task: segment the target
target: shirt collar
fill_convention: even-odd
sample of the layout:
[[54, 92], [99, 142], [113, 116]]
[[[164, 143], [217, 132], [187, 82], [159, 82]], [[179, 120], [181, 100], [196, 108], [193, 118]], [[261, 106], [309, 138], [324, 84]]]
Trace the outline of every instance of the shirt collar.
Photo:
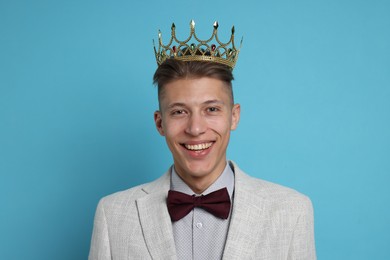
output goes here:
[[[226, 163], [225, 169], [223, 170], [222, 174], [218, 177], [216, 181], [209, 186], [202, 194], [196, 194], [197, 195], [206, 195], [217, 190], [221, 189], [226, 187], [228, 191], [230, 197], [232, 200], [232, 196], [234, 188], [234, 173], [231, 168], [229, 164], [230, 163]], [[171, 189], [180, 192], [190, 195], [194, 195], [195, 194], [190, 187], [184, 182], [176, 172], [174, 166], [170, 168], [172, 173], [171, 176]]]

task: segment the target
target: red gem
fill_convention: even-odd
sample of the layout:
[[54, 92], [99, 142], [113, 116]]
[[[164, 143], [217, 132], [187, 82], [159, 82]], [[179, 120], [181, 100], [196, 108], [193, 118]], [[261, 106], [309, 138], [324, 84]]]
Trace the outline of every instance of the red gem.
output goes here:
[[176, 53], [176, 46], [173, 46], [172, 48], [175, 53]]
[[211, 46], [212, 51], [215, 51], [216, 47], [215, 43], [214, 45], [213, 43]]

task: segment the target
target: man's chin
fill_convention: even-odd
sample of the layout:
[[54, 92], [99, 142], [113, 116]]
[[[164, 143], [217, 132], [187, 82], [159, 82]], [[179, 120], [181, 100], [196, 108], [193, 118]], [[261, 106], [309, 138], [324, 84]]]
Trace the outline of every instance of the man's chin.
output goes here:
[[204, 160], [193, 160], [195, 161], [187, 162], [185, 167], [182, 168], [183, 174], [191, 178], [196, 179], [202, 178], [213, 175], [213, 171], [215, 171], [215, 167], [212, 166], [215, 164], [211, 164], [211, 163]]

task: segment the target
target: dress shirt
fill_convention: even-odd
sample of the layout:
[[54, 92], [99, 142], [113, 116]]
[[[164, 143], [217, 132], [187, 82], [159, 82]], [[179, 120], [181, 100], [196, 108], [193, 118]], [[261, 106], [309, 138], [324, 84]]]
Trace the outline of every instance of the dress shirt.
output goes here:
[[[189, 259], [198, 260], [205, 260], [203, 259], [213, 260], [222, 259], [225, 244], [230, 221], [230, 213], [228, 219], [221, 219], [200, 208], [194, 208], [190, 213], [183, 218], [172, 223], [174, 238], [178, 260], [185, 260]], [[233, 206], [234, 177], [234, 173], [227, 162], [225, 169], [215, 182], [201, 194], [195, 194], [191, 189], [178, 175], [172, 166], [171, 185], [171, 189], [180, 192], [190, 195], [206, 195], [212, 192], [226, 187]]]

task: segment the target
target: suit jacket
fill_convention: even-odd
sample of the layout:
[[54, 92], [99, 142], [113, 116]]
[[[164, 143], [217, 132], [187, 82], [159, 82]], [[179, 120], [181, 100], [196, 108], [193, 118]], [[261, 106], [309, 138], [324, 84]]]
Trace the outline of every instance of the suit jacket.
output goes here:
[[[288, 259], [309, 260], [316, 259], [314, 240], [313, 215], [311, 201], [305, 196], [291, 189], [250, 177], [240, 170], [234, 163], [230, 162], [235, 175], [235, 183], [234, 198], [230, 225], [223, 255], [223, 259], [267, 259], [271, 260]], [[133, 259], [177, 259], [171, 221], [167, 209], [166, 203], [167, 193], [170, 188], [170, 170], [161, 177], [153, 182], [142, 185], [104, 197], [99, 203], [96, 211], [90, 251], [89, 260], [105, 260], [112, 259], [116, 260]]]

